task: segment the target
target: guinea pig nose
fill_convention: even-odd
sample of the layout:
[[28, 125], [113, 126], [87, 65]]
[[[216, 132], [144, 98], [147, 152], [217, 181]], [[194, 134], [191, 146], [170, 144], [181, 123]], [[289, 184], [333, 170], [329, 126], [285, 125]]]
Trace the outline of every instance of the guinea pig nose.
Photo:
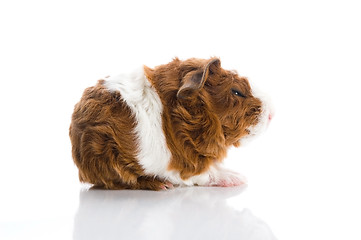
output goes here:
[[268, 116], [268, 120], [271, 121], [273, 117], [272, 114], [269, 114]]

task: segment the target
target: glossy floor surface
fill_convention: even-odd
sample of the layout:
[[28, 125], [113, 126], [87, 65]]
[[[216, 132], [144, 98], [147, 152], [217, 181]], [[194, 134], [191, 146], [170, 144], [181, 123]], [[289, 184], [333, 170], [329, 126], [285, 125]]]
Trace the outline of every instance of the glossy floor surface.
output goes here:
[[[251, 240], [276, 239], [267, 223], [253, 214], [252, 210], [245, 208], [239, 208], [242, 204], [242, 193], [245, 188], [237, 187], [235, 188], [181, 188], [162, 192], [142, 191], [110, 191], [81, 189], [79, 205], [74, 213], [69, 215], [70, 211], [61, 212], [55, 207], [47, 213], [42, 213], [45, 206], [29, 206], [34, 211], [34, 215], [22, 216], [30, 218], [2, 223], [1, 228], [1, 239], [129, 239], [247, 239]], [[232, 201], [238, 202], [236, 208], [232, 206]]]
[[251, 210], [245, 208], [239, 211], [233, 208], [227, 201], [233, 197], [237, 197], [242, 192], [241, 188], [228, 189], [214, 188], [184, 188], [161, 192], [137, 191], [105, 191], [93, 190], [80, 192], [80, 204], [74, 219], [74, 226], [73, 233], [74, 239], [99, 239], [106, 235], [108, 239], [117, 239], [121, 238], [134, 239], [250, 239], [275, 239], [271, 230], [267, 224], [253, 214]]

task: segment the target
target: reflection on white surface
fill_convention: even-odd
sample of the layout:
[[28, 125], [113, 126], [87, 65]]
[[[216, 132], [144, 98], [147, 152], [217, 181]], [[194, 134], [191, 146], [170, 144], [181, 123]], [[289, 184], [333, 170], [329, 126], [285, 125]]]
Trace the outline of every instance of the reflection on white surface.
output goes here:
[[73, 239], [173, 239], [236, 239], [261, 240], [276, 239], [267, 224], [253, 215], [249, 209], [244, 209], [240, 211], [234, 209], [227, 204], [227, 199], [238, 195], [243, 191], [243, 187], [229, 188], [209, 188], [193, 187], [191, 188], [179, 188], [167, 191], [156, 192], [150, 191], [136, 191], [126, 190], [118, 191], [98, 190], [92, 189], [80, 192], [80, 201], [74, 224]]

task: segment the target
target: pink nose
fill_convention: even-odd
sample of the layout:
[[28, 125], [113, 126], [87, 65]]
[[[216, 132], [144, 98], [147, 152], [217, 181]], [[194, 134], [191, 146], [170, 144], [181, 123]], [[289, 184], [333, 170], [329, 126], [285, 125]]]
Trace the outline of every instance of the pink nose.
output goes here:
[[270, 115], [268, 117], [269, 121], [271, 121], [273, 117], [272, 114], [268, 114]]

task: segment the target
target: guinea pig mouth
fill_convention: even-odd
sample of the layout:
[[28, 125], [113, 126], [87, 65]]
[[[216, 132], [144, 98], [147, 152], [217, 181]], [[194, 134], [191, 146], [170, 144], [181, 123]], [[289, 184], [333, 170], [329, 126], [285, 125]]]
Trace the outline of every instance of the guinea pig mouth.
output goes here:
[[267, 109], [263, 109], [257, 117], [253, 124], [249, 127], [247, 128], [248, 132], [248, 136], [252, 136], [261, 134], [263, 132], [268, 128], [270, 121], [271, 118], [273, 118], [269, 116], [271, 115], [270, 113]]

